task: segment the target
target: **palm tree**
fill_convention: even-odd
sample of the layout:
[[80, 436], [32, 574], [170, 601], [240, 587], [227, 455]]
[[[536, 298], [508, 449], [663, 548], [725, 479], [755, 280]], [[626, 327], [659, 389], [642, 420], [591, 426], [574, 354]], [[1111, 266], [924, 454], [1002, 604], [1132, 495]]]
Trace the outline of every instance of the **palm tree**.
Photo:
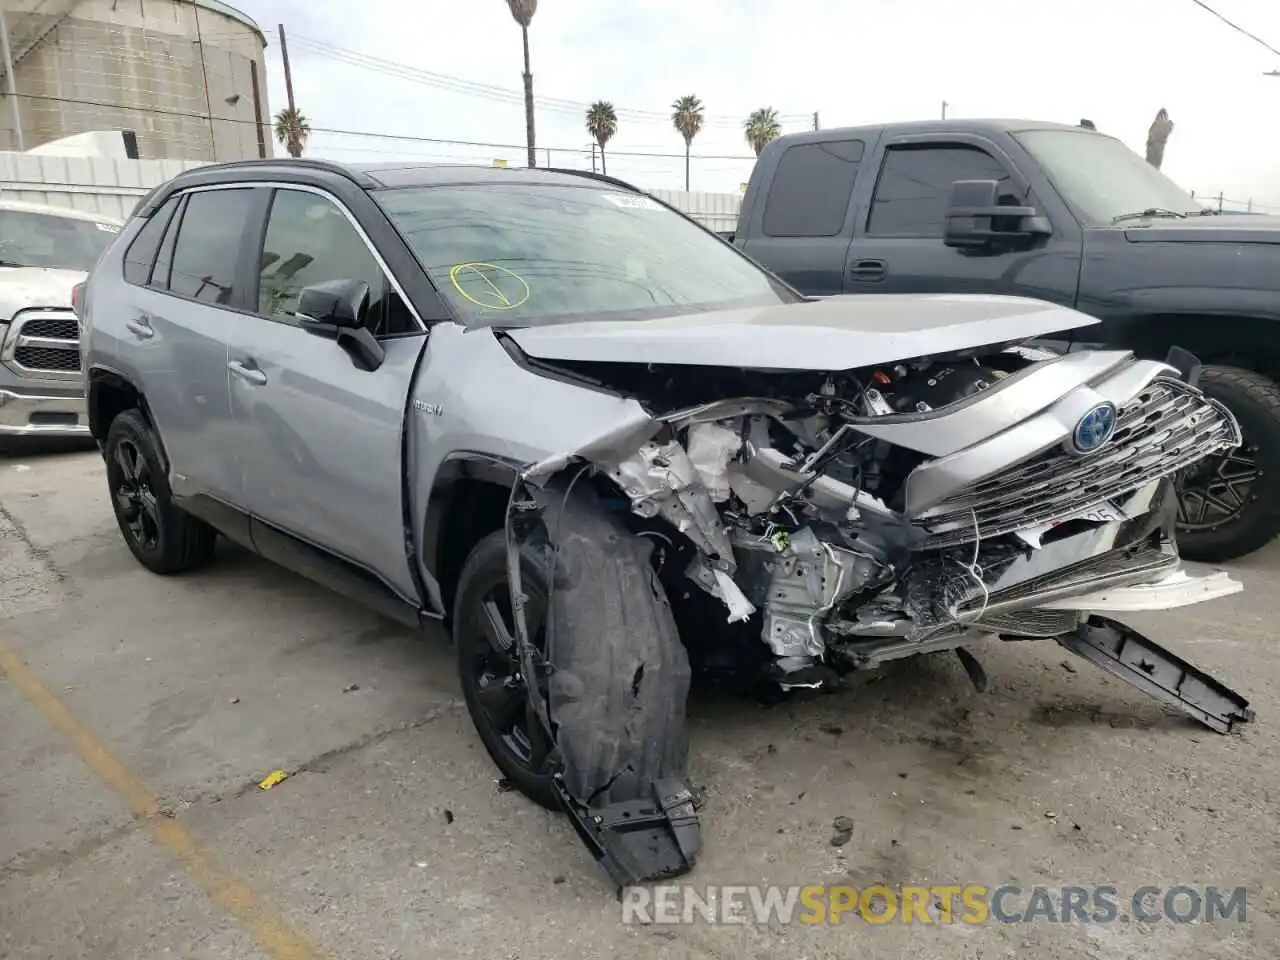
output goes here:
[[704, 120], [704, 108], [699, 98], [693, 94], [678, 98], [673, 104], [672, 122], [686, 143], [686, 192], [690, 191], [690, 150], [692, 141], [702, 128]]
[[516, 22], [520, 25], [522, 33], [524, 64], [523, 81], [524, 85], [526, 124], [526, 135], [528, 155], [528, 167], [536, 167], [533, 88], [530, 61], [528, 29], [537, 8], [538, 0], [507, 0], [510, 11]]
[[607, 167], [605, 161], [605, 148], [608, 141], [617, 133], [618, 121], [614, 106], [608, 101], [597, 101], [590, 106], [586, 112], [586, 128], [600, 148], [602, 172], [607, 174]]
[[307, 117], [295, 108], [284, 108], [275, 116], [274, 134], [278, 142], [282, 144], [292, 158], [300, 157], [311, 131]]
[[761, 108], [752, 112], [744, 123], [745, 138], [758, 157], [766, 145], [781, 136], [781, 128], [775, 108]]

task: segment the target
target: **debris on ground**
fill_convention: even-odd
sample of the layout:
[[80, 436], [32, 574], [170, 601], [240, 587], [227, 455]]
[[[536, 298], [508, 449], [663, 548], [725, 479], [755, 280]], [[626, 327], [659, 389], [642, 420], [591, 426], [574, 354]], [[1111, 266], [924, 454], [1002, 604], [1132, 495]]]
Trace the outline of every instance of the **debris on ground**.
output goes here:
[[452, 811], [446, 808], [443, 812], [447, 824], [453, 824], [455, 817]]
[[1077, 671], [1073, 665], [1067, 661], [1062, 661], [1060, 664], [1061, 667], [1069, 673], [1075, 674]]
[[514, 786], [509, 779], [504, 777], [495, 780], [494, 782], [496, 785], [499, 792], [502, 793], [510, 792], [514, 790]]
[[241, 702], [239, 697], [231, 697], [228, 702], [233, 705]]
[[848, 843], [852, 836], [853, 828], [853, 823], [852, 819], [846, 816], [837, 816], [833, 822], [833, 834], [830, 841], [832, 847], [841, 847]]
[[351, 684], [343, 688], [343, 693], [348, 693], [358, 691], [361, 687], [357, 684]]
[[258, 783], [260, 789], [267, 790], [284, 781], [289, 776], [287, 772], [278, 769], [271, 772]]

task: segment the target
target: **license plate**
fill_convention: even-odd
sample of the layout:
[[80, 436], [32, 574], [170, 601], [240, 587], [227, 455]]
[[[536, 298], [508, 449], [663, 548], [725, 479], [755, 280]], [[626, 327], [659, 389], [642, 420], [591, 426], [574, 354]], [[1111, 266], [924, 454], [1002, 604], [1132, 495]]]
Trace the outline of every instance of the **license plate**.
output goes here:
[[1098, 523], [1109, 523], [1125, 519], [1125, 514], [1109, 502], [1103, 502], [1077, 512], [1061, 516], [1043, 524], [1017, 531], [1017, 535], [1034, 548], [1041, 548], [1041, 539], [1044, 534], [1062, 524], [1076, 520]]

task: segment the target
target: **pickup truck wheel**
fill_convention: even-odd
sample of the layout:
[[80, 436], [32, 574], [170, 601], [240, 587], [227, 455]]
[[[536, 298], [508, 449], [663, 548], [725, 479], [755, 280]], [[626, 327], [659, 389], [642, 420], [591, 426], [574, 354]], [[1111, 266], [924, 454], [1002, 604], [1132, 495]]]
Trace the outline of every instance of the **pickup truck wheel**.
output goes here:
[[1199, 386], [1210, 397], [1224, 403], [1238, 419], [1244, 440], [1240, 448], [1206, 459], [1177, 477], [1178, 506], [1177, 533], [1181, 555], [1192, 561], [1221, 562], [1237, 559], [1266, 545], [1280, 530], [1280, 389], [1272, 380], [1255, 372], [1231, 366], [1206, 366]]
[[104, 458], [114, 514], [126, 544], [139, 562], [154, 573], [165, 575], [187, 571], [206, 564], [212, 559], [217, 535], [213, 528], [184, 512], [174, 504], [159, 446], [149, 425], [137, 410], [119, 413], [112, 421], [104, 447]]
[[[588, 491], [561, 503], [561, 493], [554, 493], [555, 508], [547, 510], [546, 523], [558, 547], [554, 590], [544, 551], [524, 548], [521, 555], [527, 622], [532, 642], [546, 653], [553, 670], [539, 685], [538, 695], [547, 696], [567, 789], [578, 800], [603, 803], [648, 797], [650, 784], [660, 778], [683, 777], [688, 745], [684, 725], [691, 669], [665, 594], [649, 561], [651, 545], [600, 509]], [[550, 746], [530, 731], [525, 709], [529, 689], [515, 668], [514, 631], [507, 589], [505, 534], [498, 530], [476, 545], [461, 574], [455, 607], [454, 635], [464, 697], [483, 744], [501, 771], [517, 789], [544, 807], [560, 809], [551, 774], [545, 764]]]

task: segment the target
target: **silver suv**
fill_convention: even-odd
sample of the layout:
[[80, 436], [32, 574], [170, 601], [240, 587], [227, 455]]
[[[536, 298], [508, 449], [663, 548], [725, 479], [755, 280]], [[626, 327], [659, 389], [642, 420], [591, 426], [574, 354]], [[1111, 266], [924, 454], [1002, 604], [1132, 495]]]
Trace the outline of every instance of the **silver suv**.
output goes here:
[[1227, 574], [1187, 575], [1174, 544], [1175, 478], [1190, 465], [1241, 443], [1237, 421], [1197, 388], [1198, 363], [1180, 350], [1162, 364], [1117, 351], [1044, 352], [1023, 341], [1097, 322], [1077, 312], [1030, 299], [965, 296], [854, 296], [807, 300], [684, 215], [620, 181], [576, 172], [411, 165], [359, 167], [298, 160], [237, 163], [189, 171], [147, 197], [89, 279], [83, 305], [90, 428], [103, 447], [112, 503], [127, 546], [147, 569], [169, 575], [210, 562], [218, 533], [413, 626], [444, 619], [456, 646], [462, 689], [480, 738], [505, 777], [535, 801], [563, 810], [618, 884], [687, 871], [700, 844], [695, 798], [686, 781], [685, 703], [692, 677], [791, 692], [837, 685], [845, 675], [923, 653], [954, 653], [981, 687], [974, 640], [1048, 638], [1223, 733], [1251, 715], [1245, 699], [1111, 617], [1111, 613], [1172, 608], [1238, 592]]
[[73, 291], [121, 229], [121, 221], [102, 215], [5, 199], [0, 200], [0, 439], [28, 436], [65, 437], [87, 435], [78, 324], [73, 309]]

